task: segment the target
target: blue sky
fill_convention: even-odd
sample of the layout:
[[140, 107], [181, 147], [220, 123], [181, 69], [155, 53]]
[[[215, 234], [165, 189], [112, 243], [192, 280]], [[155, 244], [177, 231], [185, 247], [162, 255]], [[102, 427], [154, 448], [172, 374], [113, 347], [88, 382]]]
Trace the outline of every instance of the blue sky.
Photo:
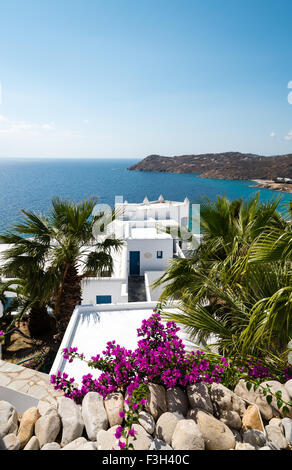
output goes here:
[[11, 0], [1, 3], [0, 26], [0, 81], [2, 85], [2, 102], [0, 106], [0, 157], [127, 157], [140, 158], [152, 153], [167, 155], [227, 151], [233, 150], [271, 155], [292, 152], [292, 99], [288, 103], [288, 93], [292, 91], [292, 4], [290, 0], [175, 0], [25, 0]]

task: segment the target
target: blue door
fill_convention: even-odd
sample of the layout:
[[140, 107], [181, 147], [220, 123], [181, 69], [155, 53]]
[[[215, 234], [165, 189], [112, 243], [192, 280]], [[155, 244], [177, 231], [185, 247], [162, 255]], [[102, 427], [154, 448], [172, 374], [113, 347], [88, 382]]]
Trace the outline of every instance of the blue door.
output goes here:
[[140, 275], [140, 252], [138, 251], [130, 251], [130, 275]]
[[112, 297], [109, 295], [97, 295], [96, 298], [96, 304], [108, 304], [112, 303]]

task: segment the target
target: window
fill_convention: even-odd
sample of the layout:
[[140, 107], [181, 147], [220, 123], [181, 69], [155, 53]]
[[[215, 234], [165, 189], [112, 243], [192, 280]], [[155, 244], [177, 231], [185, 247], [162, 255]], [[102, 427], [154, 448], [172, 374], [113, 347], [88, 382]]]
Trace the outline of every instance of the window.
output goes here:
[[162, 259], [163, 257], [163, 251], [157, 251], [157, 257], [158, 259]]
[[97, 295], [96, 298], [96, 304], [105, 304], [112, 303], [112, 299], [111, 296], [105, 295]]

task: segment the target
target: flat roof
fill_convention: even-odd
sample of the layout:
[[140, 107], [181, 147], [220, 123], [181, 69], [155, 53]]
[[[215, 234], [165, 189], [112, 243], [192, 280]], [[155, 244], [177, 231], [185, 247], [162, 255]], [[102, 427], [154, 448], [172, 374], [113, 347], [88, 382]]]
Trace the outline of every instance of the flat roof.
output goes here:
[[170, 234], [163, 232], [158, 232], [156, 228], [152, 227], [144, 227], [140, 228], [131, 228], [131, 232], [130, 238], [135, 239], [167, 239], [172, 238]]
[[[62, 348], [78, 347], [78, 352], [84, 353], [86, 360], [101, 353], [105, 348], [108, 341], [115, 340], [117, 344], [133, 351], [137, 346], [138, 337], [137, 336], [137, 329], [141, 327], [142, 320], [150, 317], [153, 313], [153, 309], [156, 303], [136, 303], [131, 305], [127, 304], [104, 306], [82, 306], [76, 308], [71, 318], [64, 336], [59, 350], [51, 370], [49, 374], [56, 374], [59, 369], [62, 373], [66, 372], [70, 377], [74, 377], [76, 383], [81, 384], [82, 376], [91, 373], [94, 378], [98, 378], [101, 372], [96, 369], [92, 369], [88, 367], [87, 363], [76, 359], [71, 363], [62, 358]], [[178, 334], [185, 344], [187, 349], [195, 346], [189, 341], [186, 333], [182, 329]], [[171, 307], [168, 311], [175, 311]]]

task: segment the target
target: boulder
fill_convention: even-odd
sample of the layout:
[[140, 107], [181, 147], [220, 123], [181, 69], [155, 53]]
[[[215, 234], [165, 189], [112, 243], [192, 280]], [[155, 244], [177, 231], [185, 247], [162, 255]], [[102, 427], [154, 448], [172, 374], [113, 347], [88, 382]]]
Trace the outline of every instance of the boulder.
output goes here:
[[160, 451], [171, 450], [169, 451], [173, 450], [171, 446], [170, 446], [164, 442], [158, 439], [154, 439], [151, 444], [149, 448], [149, 450], [153, 450], [157, 451], [162, 450]]
[[62, 448], [61, 450], [70, 450], [68, 451], [75, 450], [97, 450], [96, 444], [94, 442], [88, 441], [83, 437], [79, 437]]
[[79, 408], [76, 403], [72, 400], [63, 396], [58, 399], [58, 413], [61, 419], [62, 425], [62, 429], [61, 448], [78, 438], [82, 436], [84, 424], [81, 412]]
[[290, 445], [291, 443], [292, 445], [292, 419], [288, 418], [283, 418], [282, 420], [282, 424], [284, 431], [285, 438], [286, 438]]
[[[142, 426], [138, 424], [135, 424], [132, 426], [136, 432], [135, 436], [136, 440], [132, 437], [129, 438], [129, 443], [132, 443], [134, 447], [134, 450], [149, 450], [150, 446], [152, 443], [153, 439], [145, 430]], [[120, 440], [124, 441], [124, 438]]]
[[148, 434], [153, 434], [155, 429], [155, 422], [152, 416], [148, 413], [144, 411], [143, 411], [139, 413], [139, 423], [145, 430]]
[[240, 432], [234, 429], [230, 428], [230, 429], [232, 432], [235, 438], [235, 441], [238, 442], [242, 442], [242, 438]]
[[255, 429], [264, 432], [264, 429], [260, 414], [257, 406], [253, 405], [249, 405], [245, 412], [244, 413], [242, 419], [242, 428], [243, 432], [244, 432], [250, 429]]
[[51, 409], [54, 409], [57, 413], [57, 403], [55, 404], [49, 403], [45, 401], [41, 400], [38, 404], [38, 407], [37, 407], [40, 414], [42, 416], [48, 412], [50, 408]]
[[33, 435], [35, 425], [36, 421], [40, 418], [40, 414], [37, 408], [35, 407], [31, 407], [23, 413], [18, 432], [17, 436], [20, 442], [20, 447], [21, 449], [25, 447], [28, 442]]
[[60, 418], [57, 413], [54, 409], [49, 409], [44, 415], [39, 418], [35, 424], [35, 434], [39, 441], [41, 449], [45, 444], [49, 443], [54, 442], [60, 431], [61, 427], [61, 422]]
[[220, 415], [220, 420], [230, 428], [237, 430], [241, 430], [242, 424], [241, 419], [239, 415], [236, 411], [228, 410], [223, 410]]
[[188, 410], [189, 406], [187, 394], [179, 387], [174, 387], [174, 388], [166, 390], [166, 396], [167, 410], [172, 413], [176, 413], [182, 417], [186, 417]]
[[261, 431], [253, 429], [249, 429], [243, 433], [243, 442], [251, 445], [257, 448], [264, 447], [267, 443], [267, 442], [265, 434]]
[[169, 412], [166, 412], [161, 415], [158, 420], [156, 424], [155, 433], [155, 437], [167, 443], [167, 444], [171, 444], [173, 434], [177, 424], [179, 420], [178, 419], [175, 415]]
[[245, 399], [248, 401], [257, 405], [263, 418], [268, 421], [273, 417], [273, 412], [272, 407], [268, 404], [264, 395], [261, 389], [259, 387], [255, 392], [252, 387], [250, 391], [247, 389], [245, 381], [241, 379], [236, 386], [234, 391], [236, 395]]
[[98, 393], [94, 392], [87, 393], [82, 402], [82, 415], [86, 430], [88, 438], [92, 441], [96, 440], [97, 433], [101, 430], [106, 430], [108, 427], [108, 420], [102, 397]]
[[54, 451], [55, 450], [61, 450], [61, 445], [56, 442], [50, 442], [52, 443], [48, 443], [44, 445], [41, 449], [43, 452], [43, 450], [45, 451], [50, 450]]
[[290, 398], [291, 401], [292, 399], [292, 379], [291, 379], [287, 381], [284, 386]]
[[222, 384], [212, 383], [210, 391], [210, 395], [213, 405], [215, 413], [217, 417], [221, 417], [223, 411], [232, 411], [238, 413], [239, 416], [242, 417], [244, 413], [246, 408], [245, 403], [238, 395], [230, 390]]
[[278, 426], [281, 430], [282, 433], [284, 431], [282, 423], [282, 420], [279, 418], [272, 418], [269, 422], [268, 424], [274, 426]]
[[146, 411], [151, 414], [155, 421], [157, 420], [161, 414], [167, 412], [166, 392], [164, 387], [156, 384], [149, 384], [149, 391], [145, 408]]
[[7, 434], [7, 435], [3, 437], [3, 442], [6, 448], [6, 450], [19, 450], [20, 448], [20, 442], [17, 437], [14, 433], [10, 433], [12, 434]]
[[265, 427], [266, 431], [268, 440], [275, 446], [279, 449], [287, 449], [288, 447], [288, 442], [281, 430], [279, 426], [268, 425]]
[[256, 450], [256, 448], [250, 444], [248, 443], [237, 443], [235, 447], [235, 450]]
[[123, 418], [119, 417], [119, 413], [123, 411], [124, 401], [123, 396], [121, 393], [117, 392], [113, 392], [113, 393], [108, 394], [106, 398], [105, 399], [104, 404], [110, 426], [112, 427], [113, 426], [122, 424]]
[[187, 394], [190, 405], [192, 409], [200, 408], [201, 409], [212, 414], [213, 414], [213, 407], [211, 399], [209, 395], [208, 388], [205, 383], [198, 383], [191, 385], [187, 386]]
[[5, 435], [10, 434], [15, 434], [17, 433], [18, 425], [18, 415], [16, 410], [11, 404], [7, 402], [2, 400], [1, 402], [0, 400], [0, 438], [3, 438]]
[[23, 450], [32, 450], [37, 451], [35, 450], [40, 450], [40, 447], [39, 442], [36, 436], [32, 436], [31, 438], [26, 445]]
[[177, 424], [172, 437], [171, 446], [174, 450], [204, 450], [205, 446], [203, 437], [197, 425], [193, 420], [186, 419], [184, 420], [180, 420]]
[[[274, 394], [279, 391], [283, 392], [282, 393], [282, 398], [283, 400], [288, 402], [290, 401], [290, 397], [285, 386], [279, 382], [275, 380], [271, 380], [262, 383], [263, 386], [269, 385], [271, 390]], [[282, 408], [280, 410], [277, 405], [277, 401], [275, 397], [273, 397], [271, 404], [271, 405], [273, 412], [273, 416], [277, 417], [279, 416], [292, 418], [292, 407], [289, 407], [289, 413], [285, 414], [283, 413]]]
[[96, 445], [98, 450], [110, 450], [115, 449], [113, 450], [118, 450], [119, 448], [117, 445], [117, 440], [114, 436], [114, 433], [110, 432], [110, 430], [106, 431], [102, 430], [97, 433], [96, 441]]
[[236, 441], [233, 432], [222, 422], [211, 415], [208, 414], [201, 410], [197, 409], [198, 410], [191, 410], [188, 414], [189, 418], [194, 420], [198, 426], [204, 440], [206, 449], [209, 450], [225, 450], [234, 449]]

